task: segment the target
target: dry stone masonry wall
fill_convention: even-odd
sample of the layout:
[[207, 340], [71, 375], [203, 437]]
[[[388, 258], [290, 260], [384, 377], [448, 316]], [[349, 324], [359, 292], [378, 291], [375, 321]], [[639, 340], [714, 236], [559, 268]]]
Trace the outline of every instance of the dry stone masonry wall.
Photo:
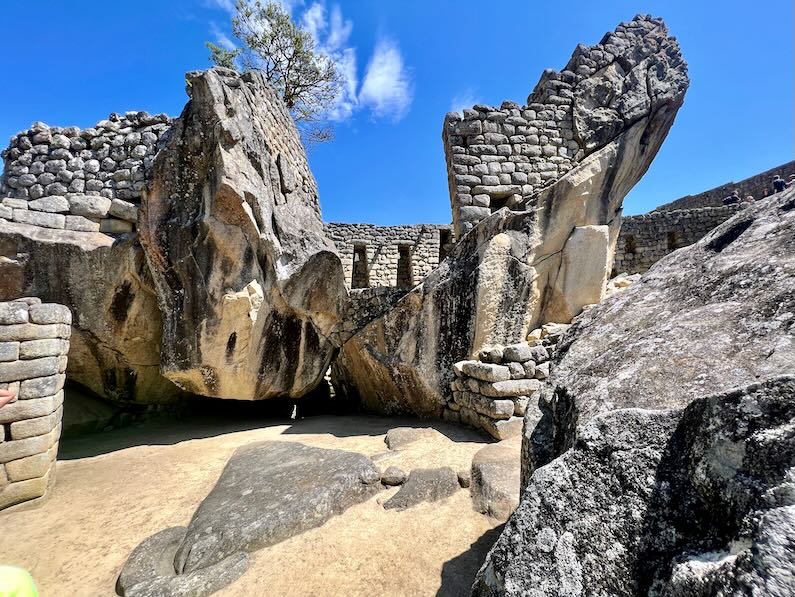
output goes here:
[[643, 273], [664, 256], [679, 248], [693, 244], [702, 238], [713, 229], [746, 207], [748, 203], [686, 210], [660, 211], [623, 218], [614, 258], [613, 275], [621, 273]]
[[91, 232], [122, 233], [134, 230], [147, 171], [158, 148], [160, 140], [171, 124], [167, 115], [150, 115], [144, 112], [129, 112], [124, 115], [113, 114], [93, 127], [81, 130], [77, 127], [50, 127], [38, 121], [12, 138], [9, 146], [2, 155], [6, 165], [0, 183], [0, 219], [49, 228]]
[[18, 398], [0, 409], [0, 509], [44, 496], [54, 480], [54, 467], [61, 429], [63, 389], [71, 329], [71, 313], [66, 307], [56, 304], [42, 304], [38, 298], [25, 298], [14, 301], [0, 303], [0, 388], [13, 392]]
[[795, 160], [742, 180], [738, 182], [731, 182], [698, 194], [685, 196], [656, 208], [655, 211], [666, 211], [692, 209], [707, 207], [719, 207], [723, 205], [722, 200], [736, 190], [741, 198], [745, 199], [748, 195], [758, 200], [773, 193], [771, 182], [774, 176], [778, 175], [786, 179], [795, 172]]
[[[443, 139], [446, 157], [454, 228], [457, 238], [497, 209], [507, 206], [514, 209], [533, 200], [535, 194], [558, 179], [586, 157], [648, 114], [655, 104], [662, 84], [656, 77], [646, 77], [647, 66], [652, 61], [668, 61], [669, 69], [657, 62], [655, 70], [666, 86], [665, 74], [675, 71], [683, 62], [677, 43], [665, 34], [662, 20], [639, 15], [630, 22], [620, 25], [594, 46], [579, 45], [563, 71], [546, 70], [524, 106], [506, 100], [499, 108], [482, 105], [446, 116], [443, 128]], [[685, 76], [674, 83], [684, 89], [687, 80]]]
[[565, 324], [548, 324], [530, 333], [527, 341], [507, 346], [493, 345], [482, 348], [476, 360], [465, 360], [453, 364], [455, 379], [451, 384], [452, 396], [443, 412], [443, 419], [482, 429], [499, 441], [521, 434], [524, 418], [528, 409], [537, 409], [538, 393], [544, 380], [549, 376], [550, 356], [559, 338], [569, 326]]
[[334, 241], [342, 261], [346, 284], [349, 289], [389, 286], [403, 288], [409, 288], [422, 281], [439, 263], [449, 249], [451, 234], [449, 226], [431, 225], [426, 224], [407, 226], [377, 226], [369, 224], [355, 224], [327, 223], [325, 227], [326, 235]]

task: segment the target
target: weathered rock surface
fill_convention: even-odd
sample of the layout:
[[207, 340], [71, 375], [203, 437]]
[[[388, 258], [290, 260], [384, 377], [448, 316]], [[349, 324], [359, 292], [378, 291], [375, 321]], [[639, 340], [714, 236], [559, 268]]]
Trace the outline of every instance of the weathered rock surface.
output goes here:
[[523, 479], [527, 479], [534, 468], [550, 461], [574, 443], [577, 428], [600, 414], [619, 408], [680, 408], [698, 397], [792, 371], [795, 363], [795, 199], [795, 188], [784, 193], [755, 203], [714, 230], [698, 243], [674, 252], [658, 262], [633, 285], [584, 313], [558, 344], [548, 383], [544, 386], [539, 404], [543, 414], [539, 422], [526, 422], [523, 462]]
[[[575, 120], [578, 137], [587, 145], [587, 153], [575, 166], [513, 206], [527, 211], [496, 210], [462, 238], [440, 266], [382, 316], [371, 322], [345, 343], [334, 368], [335, 385], [358, 397], [367, 409], [383, 413], [410, 412], [438, 417], [449, 398], [453, 362], [473, 358], [485, 347], [496, 344], [506, 345], [523, 341], [530, 331], [549, 321], [569, 322], [586, 304], [600, 301], [604, 294], [624, 196], [643, 175], [659, 149], [683, 100], [687, 82], [686, 66], [677, 46], [661, 22], [640, 17], [621, 38], [609, 67], [578, 78], [572, 92], [565, 73], [546, 72], [533, 95], [547, 99], [549, 88], [557, 86], [575, 95], [577, 100], [549, 111], [549, 119]], [[584, 61], [584, 50], [578, 47], [571, 64]], [[483, 157], [500, 158], [500, 145]], [[598, 115], [610, 116], [608, 127]], [[465, 154], [482, 165], [481, 157]], [[502, 117], [495, 114], [493, 121], [503, 123]]]
[[0, 300], [34, 295], [48, 302], [56, 302], [68, 306], [73, 314], [68, 376], [103, 397], [120, 402], [139, 401], [153, 403], [169, 401], [185, 393], [160, 374], [160, 353], [161, 319], [153, 287], [140, 245], [134, 237], [116, 239], [98, 232], [80, 232], [50, 229], [0, 220], [0, 253], [9, 258], [4, 266], [0, 263]]
[[213, 565], [238, 552], [250, 552], [276, 543], [307, 530], [321, 525], [332, 516], [368, 498], [381, 489], [379, 471], [368, 457], [350, 452], [317, 448], [291, 442], [271, 442], [265, 441], [238, 449], [227, 464], [216, 485], [195, 512], [176, 551], [174, 567], [178, 574], [190, 573]]
[[683, 410], [622, 409], [599, 415], [583, 426], [574, 446], [562, 456], [533, 473], [520, 503], [478, 574], [472, 595], [629, 596], [650, 594], [676, 596], [738, 595], [790, 595], [795, 584], [795, 456], [795, 376], [782, 376], [745, 388], [694, 400]]
[[400, 450], [413, 443], [424, 438], [432, 437], [442, 435], [436, 430], [429, 427], [425, 428], [407, 427], [397, 427], [387, 431], [384, 441], [389, 450]]
[[331, 360], [333, 347], [330, 337], [344, 306], [346, 294], [341, 263], [332, 242], [324, 236], [315, 181], [308, 167], [298, 133], [284, 105], [260, 73], [239, 74], [222, 68], [187, 74], [189, 103], [173, 127], [166, 145], [155, 158], [144, 195], [139, 222], [140, 237], [153, 278], [163, 319], [160, 362], [163, 374], [184, 389], [201, 395], [240, 399], [260, 399], [280, 395], [301, 396], [319, 384]]
[[449, 466], [433, 469], [415, 469], [410, 472], [408, 478], [397, 493], [383, 504], [384, 509], [392, 509], [403, 510], [425, 501], [437, 501], [453, 495], [459, 488], [458, 476]]
[[519, 504], [521, 463], [520, 465], [521, 437], [517, 437], [484, 447], [476, 453], [472, 460], [470, 492], [475, 510], [500, 520], [507, 520]]
[[131, 554], [124, 566], [117, 581], [116, 592], [123, 597], [202, 597], [213, 593], [236, 580], [246, 571], [248, 564], [248, 554], [238, 552], [210, 566], [185, 574], [178, 575], [174, 570], [174, 555], [185, 534], [186, 527], [172, 527], [159, 532], [142, 542]]

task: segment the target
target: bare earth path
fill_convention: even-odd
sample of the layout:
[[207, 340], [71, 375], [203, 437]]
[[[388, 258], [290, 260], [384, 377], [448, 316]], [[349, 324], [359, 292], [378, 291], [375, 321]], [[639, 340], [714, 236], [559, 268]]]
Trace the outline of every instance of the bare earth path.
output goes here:
[[[37, 508], [0, 514], [0, 563], [16, 564], [31, 571], [43, 597], [66, 595], [113, 595], [116, 577], [131, 550], [143, 539], [167, 526], [186, 525], [197, 505], [210, 490], [236, 447], [266, 438], [301, 442], [309, 445], [355, 451], [371, 456], [386, 452], [384, 433], [396, 426], [434, 427], [442, 433], [427, 436], [378, 464], [383, 468], [393, 463], [408, 471], [416, 467], [451, 466], [454, 470], [467, 469], [475, 452], [488, 442], [483, 436], [444, 424], [373, 417], [318, 417], [282, 424], [271, 421], [159, 421], [64, 442], [59, 457], [56, 486], [49, 499]], [[216, 595], [232, 596], [255, 595], [466, 595], [475, 573], [497, 535], [496, 522], [473, 511], [467, 489], [459, 491], [452, 497], [436, 503], [425, 503], [402, 512], [386, 511], [379, 505], [398, 490], [390, 489], [330, 520], [325, 525], [253, 554], [250, 568], [242, 578]]]

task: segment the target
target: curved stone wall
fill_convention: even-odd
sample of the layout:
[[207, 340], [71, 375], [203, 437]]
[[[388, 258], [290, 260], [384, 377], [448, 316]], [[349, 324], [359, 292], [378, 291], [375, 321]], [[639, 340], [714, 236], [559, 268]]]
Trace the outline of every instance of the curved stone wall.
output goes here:
[[19, 397], [0, 409], [0, 509], [44, 496], [54, 481], [55, 463], [61, 430], [63, 391], [71, 326], [71, 312], [60, 304], [43, 304], [37, 298], [24, 298], [8, 302], [0, 302], [0, 389], [8, 389]]

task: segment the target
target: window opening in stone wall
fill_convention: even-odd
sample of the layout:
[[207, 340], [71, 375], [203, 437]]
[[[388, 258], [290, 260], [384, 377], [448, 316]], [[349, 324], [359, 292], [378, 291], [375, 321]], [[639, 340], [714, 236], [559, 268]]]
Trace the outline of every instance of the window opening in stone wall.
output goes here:
[[397, 268], [397, 286], [400, 288], [409, 288], [413, 286], [413, 280], [411, 258], [411, 251], [409, 246], [399, 246], [398, 248], [399, 254]]
[[627, 235], [625, 239], [625, 253], [634, 255], [637, 251], [637, 246], [635, 237], [631, 235]]
[[451, 246], [452, 240], [452, 231], [443, 229], [439, 231], [439, 262], [443, 261], [448, 254]]
[[667, 234], [667, 249], [670, 251], [676, 250], [680, 245], [675, 231], [669, 231]]
[[353, 262], [351, 288], [369, 288], [369, 271], [367, 259], [366, 245], [354, 245]]

